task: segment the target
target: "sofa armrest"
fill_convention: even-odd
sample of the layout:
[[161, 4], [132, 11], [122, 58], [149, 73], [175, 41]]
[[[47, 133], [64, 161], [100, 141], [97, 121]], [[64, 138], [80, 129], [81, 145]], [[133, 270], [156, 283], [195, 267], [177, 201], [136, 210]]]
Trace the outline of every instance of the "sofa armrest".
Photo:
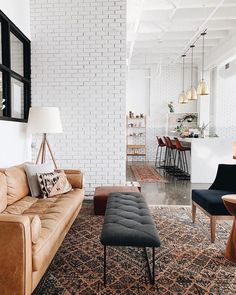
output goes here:
[[84, 178], [83, 173], [79, 170], [64, 170], [65, 173], [69, 182], [72, 186], [72, 188], [77, 188], [82, 189], [84, 186]]
[[0, 294], [7, 294], [26, 295], [31, 294], [31, 287], [32, 265], [32, 247], [30, 226], [30, 222], [29, 217], [20, 215], [0, 214]]

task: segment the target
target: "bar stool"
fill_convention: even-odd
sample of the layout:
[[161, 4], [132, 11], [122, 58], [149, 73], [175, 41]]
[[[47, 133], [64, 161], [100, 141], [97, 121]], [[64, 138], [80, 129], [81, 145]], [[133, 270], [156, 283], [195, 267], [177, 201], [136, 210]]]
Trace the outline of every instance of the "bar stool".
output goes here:
[[167, 169], [167, 165], [168, 161], [169, 151], [170, 147], [167, 139], [165, 136], [163, 136], [164, 142], [166, 146], [166, 148], [164, 160], [164, 169]]
[[191, 149], [190, 147], [186, 147], [182, 145], [178, 138], [175, 138], [176, 149], [177, 151], [178, 157], [177, 166], [184, 172], [184, 176], [188, 178], [189, 180], [189, 171], [187, 159], [186, 153], [188, 150], [191, 154]]
[[156, 136], [157, 142], [157, 149], [156, 154], [155, 167], [157, 168], [157, 164], [158, 156], [159, 148], [160, 150], [159, 162], [159, 166], [158, 168], [162, 168], [165, 166], [161, 166], [162, 152], [163, 148], [167, 147], [166, 146], [166, 145], [160, 137]]
[[175, 157], [176, 159], [175, 152], [176, 148], [174, 144], [172, 142], [170, 138], [168, 137], [163, 136], [165, 144], [166, 144], [165, 162], [164, 166], [167, 172], [170, 173], [175, 173]]

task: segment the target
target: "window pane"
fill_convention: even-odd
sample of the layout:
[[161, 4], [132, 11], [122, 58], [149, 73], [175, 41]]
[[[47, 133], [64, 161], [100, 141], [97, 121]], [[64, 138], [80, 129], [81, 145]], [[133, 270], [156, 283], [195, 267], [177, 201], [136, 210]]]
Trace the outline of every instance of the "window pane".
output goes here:
[[19, 118], [23, 119], [24, 117], [24, 84], [21, 82], [13, 78], [11, 78], [11, 117], [15, 118]]
[[3, 94], [2, 79], [2, 72], [0, 72], [0, 116], [3, 116], [3, 110], [5, 107], [5, 102], [3, 100]]
[[23, 76], [23, 43], [12, 33], [10, 33], [10, 39], [11, 57], [11, 69], [19, 74]]

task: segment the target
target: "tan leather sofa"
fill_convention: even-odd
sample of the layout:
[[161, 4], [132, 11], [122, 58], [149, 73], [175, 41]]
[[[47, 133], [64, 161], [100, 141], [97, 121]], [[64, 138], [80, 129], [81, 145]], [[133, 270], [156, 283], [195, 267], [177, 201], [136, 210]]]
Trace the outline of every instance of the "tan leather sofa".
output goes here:
[[39, 282], [49, 265], [80, 210], [84, 199], [83, 178], [83, 174], [78, 170], [65, 170], [67, 177], [73, 188], [73, 190], [65, 194], [45, 199], [40, 199], [31, 197], [27, 179], [23, 165], [0, 170], [0, 295], [26, 295], [31, 294]]

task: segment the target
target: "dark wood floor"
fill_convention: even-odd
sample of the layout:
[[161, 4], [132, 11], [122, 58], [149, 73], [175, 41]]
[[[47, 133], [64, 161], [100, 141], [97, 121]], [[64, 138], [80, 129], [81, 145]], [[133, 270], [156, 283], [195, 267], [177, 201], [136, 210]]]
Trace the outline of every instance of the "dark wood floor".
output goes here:
[[[141, 182], [142, 192], [147, 201], [149, 205], [191, 205], [191, 193], [192, 189], [204, 189], [209, 187], [209, 184], [193, 184], [189, 181], [183, 180], [177, 180], [176, 178], [165, 173], [163, 169], [158, 169], [159, 173], [167, 178], [169, 182], [168, 183], [152, 182], [153, 183]], [[131, 168], [130, 170], [130, 165], [150, 165], [154, 167], [154, 163], [150, 162], [127, 162], [127, 170], [126, 168], [127, 181], [135, 180]]]

